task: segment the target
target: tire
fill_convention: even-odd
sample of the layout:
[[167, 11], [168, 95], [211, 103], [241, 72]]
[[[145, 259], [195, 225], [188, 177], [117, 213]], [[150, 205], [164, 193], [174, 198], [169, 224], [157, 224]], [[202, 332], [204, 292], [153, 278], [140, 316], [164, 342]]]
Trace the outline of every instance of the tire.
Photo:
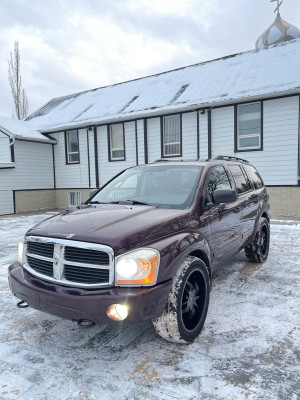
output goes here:
[[268, 220], [265, 218], [261, 218], [259, 224], [257, 232], [253, 241], [245, 247], [245, 252], [247, 257], [251, 262], [262, 263], [267, 259], [269, 251], [270, 235], [270, 228]]
[[210, 281], [208, 269], [203, 261], [190, 255], [180, 266], [174, 278], [170, 294], [164, 311], [162, 315], [152, 320], [155, 329], [161, 337], [169, 341], [177, 343], [188, 343], [193, 341], [200, 333], [203, 327], [206, 317], [209, 303], [210, 285]]

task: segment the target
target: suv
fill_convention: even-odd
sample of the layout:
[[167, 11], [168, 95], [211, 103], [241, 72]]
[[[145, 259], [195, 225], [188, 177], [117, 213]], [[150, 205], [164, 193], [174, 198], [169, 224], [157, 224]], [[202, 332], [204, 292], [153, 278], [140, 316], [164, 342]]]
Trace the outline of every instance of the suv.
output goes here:
[[219, 156], [212, 160], [192, 162], [167, 162], [163, 160], [150, 164], [126, 169], [93, 194], [90, 199], [77, 208], [68, 210], [46, 220], [29, 230], [19, 245], [19, 261], [9, 266], [9, 281], [12, 292], [20, 301], [18, 307], [30, 307], [86, 325], [97, 323], [109, 324], [136, 323], [151, 319], [158, 334], [168, 340], [180, 343], [192, 342], [199, 334], [206, 319], [213, 271], [243, 248], [251, 262], [263, 262], [268, 257], [269, 241], [269, 198], [262, 180], [256, 169], [245, 160], [227, 156]]

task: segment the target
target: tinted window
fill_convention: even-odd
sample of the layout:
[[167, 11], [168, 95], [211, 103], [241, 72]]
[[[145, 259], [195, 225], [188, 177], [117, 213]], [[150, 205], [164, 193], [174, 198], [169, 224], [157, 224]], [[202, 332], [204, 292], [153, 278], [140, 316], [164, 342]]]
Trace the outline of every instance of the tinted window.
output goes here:
[[241, 166], [236, 165], [229, 166], [229, 168], [233, 177], [236, 187], [236, 189], [239, 194], [251, 190], [251, 185], [249, 180], [244, 174], [244, 173], [240, 167]]
[[257, 171], [254, 167], [245, 165], [244, 167], [250, 179], [253, 183], [255, 189], [259, 189], [263, 187], [264, 185], [262, 181], [260, 176]]
[[210, 202], [214, 202], [213, 192], [217, 189], [231, 189], [231, 185], [228, 177], [225, 170], [222, 166], [218, 166], [218, 167], [213, 168], [210, 173], [208, 182], [207, 187], [207, 195], [206, 203]]

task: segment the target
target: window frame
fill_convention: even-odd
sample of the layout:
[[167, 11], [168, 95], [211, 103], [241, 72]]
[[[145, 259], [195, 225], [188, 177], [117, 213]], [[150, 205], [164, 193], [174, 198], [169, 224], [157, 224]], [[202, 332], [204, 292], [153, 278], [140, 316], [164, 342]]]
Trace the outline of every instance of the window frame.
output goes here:
[[[126, 151], [125, 132], [125, 127], [123, 122], [119, 123], [116, 123], [107, 125], [108, 145], [108, 158], [109, 162], [115, 162], [122, 161], [126, 161]], [[113, 157], [113, 156], [112, 152], [115, 150], [121, 150], [123, 149], [112, 148], [112, 136], [111, 138], [112, 132], [112, 127], [118, 125], [122, 125], [123, 139], [123, 146], [124, 156], [122, 157]]]
[[[80, 162], [80, 149], [79, 130], [77, 129], [72, 129], [64, 132], [65, 147], [65, 151], [66, 165], [77, 164], [81, 163]], [[78, 148], [78, 152], [73, 152], [69, 151], [69, 133], [71, 132], [76, 132], [77, 134]], [[78, 154], [78, 161], [70, 161], [69, 155], [71, 154]]]
[[[165, 115], [160, 118], [161, 132], [161, 158], [169, 158], [182, 157], [182, 113], [177, 113], [175, 114], [171, 114]], [[179, 132], [180, 140], [179, 142], [175, 142], [165, 143], [164, 133], [164, 122], [165, 118], [174, 117], [179, 115]], [[172, 144], [179, 144], [180, 148], [180, 150], [178, 154], [174, 154], [168, 155], [165, 154], [165, 146]]]
[[[234, 108], [234, 122], [235, 140], [235, 144], [234, 142], [235, 148], [235, 153], [241, 152], [258, 151], [263, 151], [263, 101], [259, 100], [260, 101], [255, 101], [251, 102], [236, 104]], [[247, 106], [254, 104], [259, 104], [260, 106], [260, 131], [258, 134], [240, 135], [239, 134], [239, 107]], [[259, 137], [259, 146], [244, 147], [240, 147], [239, 143], [239, 139], [242, 137], [250, 137], [248, 138], [255, 137]]]

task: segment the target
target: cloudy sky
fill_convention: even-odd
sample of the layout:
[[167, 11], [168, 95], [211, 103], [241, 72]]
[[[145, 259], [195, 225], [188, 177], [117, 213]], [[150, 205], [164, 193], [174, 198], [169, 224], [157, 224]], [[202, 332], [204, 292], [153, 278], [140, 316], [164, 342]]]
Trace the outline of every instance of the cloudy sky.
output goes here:
[[[252, 49], [258, 36], [272, 23], [275, 17], [273, 11], [277, 4], [268, 0], [0, 0], [0, 116], [12, 117], [13, 107], [7, 76], [7, 62], [15, 41], [19, 42], [21, 53], [21, 64], [23, 84], [29, 100], [29, 112], [34, 111], [52, 98], [128, 80]], [[283, 0], [281, 15], [285, 20], [300, 27], [300, 0]]]

